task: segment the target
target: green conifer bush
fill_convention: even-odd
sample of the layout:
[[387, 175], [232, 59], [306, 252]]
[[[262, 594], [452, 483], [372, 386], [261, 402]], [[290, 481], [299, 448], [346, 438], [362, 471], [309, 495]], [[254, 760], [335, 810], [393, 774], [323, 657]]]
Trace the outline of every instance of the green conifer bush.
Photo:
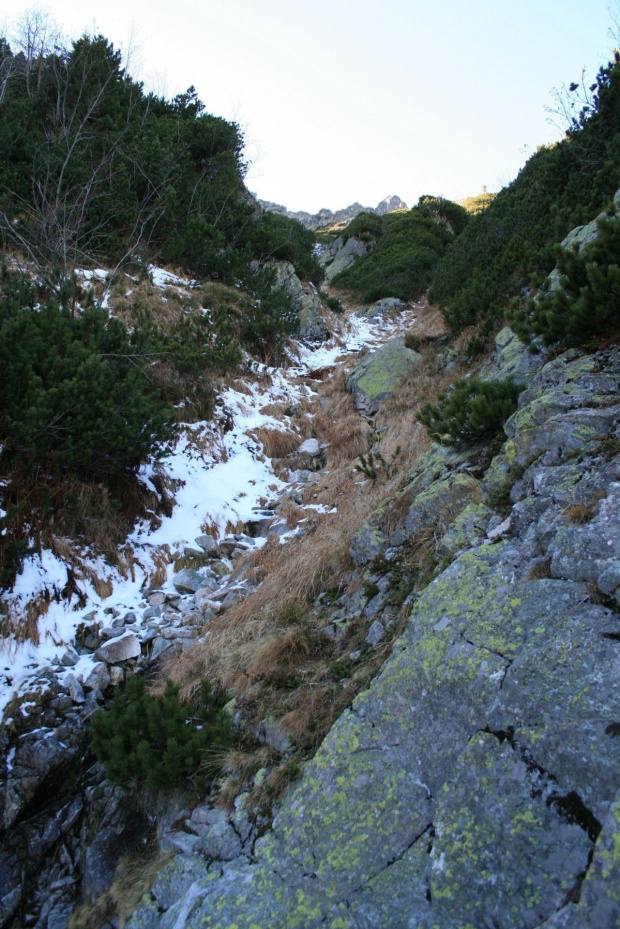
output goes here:
[[92, 305], [76, 316], [53, 297], [38, 305], [35, 288], [4, 273], [0, 282], [0, 432], [4, 460], [20, 461], [23, 466], [100, 477], [121, 472], [135, 472], [142, 461], [172, 434], [172, 411], [152, 388], [146, 368], [149, 361], [149, 346], [138, 328], [130, 334], [119, 320], [108, 317], [105, 311]]
[[[556, 259], [555, 244], [563, 239], [572, 228], [586, 223], [603, 210], [619, 186], [620, 167], [620, 58], [616, 52], [611, 62], [601, 69], [589, 91], [590, 103], [579, 109], [580, 85], [572, 84], [569, 89], [568, 110], [573, 114], [564, 139], [558, 143], [540, 147], [529, 159], [515, 180], [500, 191], [483, 211], [472, 217], [462, 233], [448, 247], [434, 269], [429, 299], [440, 305], [447, 322], [453, 330], [458, 331], [483, 319], [497, 320], [502, 318], [512, 298], [519, 296], [523, 288], [539, 285], [552, 269]], [[557, 323], [541, 323], [541, 330], [551, 333]]]
[[486, 436], [493, 436], [502, 429], [504, 423], [516, 409], [519, 390], [511, 380], [482, 381], [478, 378], [466, 379], [462, 378], [455, 381], [450, 392], [440, 395], [438, 405], [427, 404], [419, 410], [418, 419], [427, 429], [432, 438], [444, 444], [455, 446], [462, 446]]
[[93, 752], [105, 767], [107, 776], [114, 784], [125, 787], [136, 784], [146, 787], [154, 793], [181, 786], [189, 779], [200, 779], [207, 770], [212, 777], [218, 767], [218, 753], [233, 741], [233, 728], [229, 717], [223, 709], [223, 701], [213, 696], [208, 682], [203, 682], [199, 707], [195, 715], [179, 701], [178, 688], [168, 681], [164, 694], [152, 696], [146, 689], [144, 677], [130, 677], [124, 692], [118, 689], [108, 710], [99, 710], [92, 718], [91, 731]]
[[565, 338], [576, 344], [597, 336], [608, 334], [620, 326], [620, 221], [602, 218], [598, 222], [598, 237], [579, 251], [557, 248], [557, 265], [561, 274], [560, 285], [551, 293], [543, 293], [528, 301], [524, 308], [514, 314], [514, 328], [522, 338], [529, 339], [533, 335], [542, 336], [546, 344]]
[[364, 302], [372, 302], [383, 297], [394, 296], [406, 301], [415, 297], [427, 289], [433, 269], [444, 252], [447, 244], [467, 223], [468, 215], [464, 209], [441, 198], [425, 196], [412, 210], [399, 211], [381, 216], [364, 213], [358, 215], [347, 228], [347, 237], [354, 235], [363, 240], [377, 240], [373, 250], [362, 256], [352, 265], [333, 279], [334, 286], [348, 288], [358, 293]]

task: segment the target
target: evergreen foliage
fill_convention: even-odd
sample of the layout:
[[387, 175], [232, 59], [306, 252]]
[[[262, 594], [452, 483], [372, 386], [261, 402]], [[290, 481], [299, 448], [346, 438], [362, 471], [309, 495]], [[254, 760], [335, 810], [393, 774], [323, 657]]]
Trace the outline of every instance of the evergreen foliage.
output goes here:
[[145, 92], [123, 69], [120, 54], [103, 36], [84, 36], [67, 48], [32, 48], [14, 53], [5, 39], [0, 38], [0, 230], [6, 242], [24, 250], [48, 285], [57, 289], [73, 277], [73, 269], [92, 260], [108, 264], [126, 261], [148, 253], [151, 259], [178, 264], [197, 277], [219, 279], [231, 284], [243, 280], [252, 260], [275, 256], [290, 259], [303, 277], [321, 274], [313, 253], [314, 235], [287, 218], [262, 215], [244, 187], [243, 137], [237, 125], [207, 113], [193, 86], [170, 101]]
[[502, 429], [503, 425], [516, 409], [519, 390], [511, 380], [482, 381], [478, 378], [466, 379], [462, 378], [455, 381], [449, 393], [440, 395], [438, 405], [425, 404], [418, 413], [418, 419], [427, 429], [431, 437], [441, 443], [458, 447], [488, 436], [494, 435]]
[[152, 696], [146, 689], [144, 678], [135, 676], [129, 679], [124, 692], [117, 690], [108, 711], [99, 710], [92, 718], [91, 731], [93, 752], [105, 767], [108, 778], [116, 785], [127, 787], [134, 783], [145, 786], [154, 793], [182, 786], [184, 781], [198, 776], [207, 769], [213, 774], [217, 769], [218, 753], [233, 741], [233, 728], [229, 717], [223, 709], [223, 701], [212, 694], [208, 682], [203, 682], [199, 707], [195, 716], [188, 718], [189, 710], [179, 702], [178, 688], [168, 681], [164, 694]]
[[142, 460], [171, 435], [172, 411], [152, 388], [147, 372], [149, 346], [140, 328], [129, 333], [118, 319], [109, 319], [104, 310], [90, 305], [79, 315], [72, 315], [68, 307], [51, 297], [39, 306], [34, 287], [3, 272], [0, 282], [0, 431], [3, 457], [38, 470], [45, 469], [102, 477], [121, 471], [136, 471]]
[[466, 210], [444, 199], [426, 196], [420, 199], [419, 205], [410, 210], [390, 213], [383, 215], [360, 213], [347, 228], [347, 237], [355, 236], [365, 241], [377, 240], [373, 250], [357, 259], [354, 264], [333, 279], [334, 286], [350, 289], [359, 294], [364, 302], [372, 302], [383, 297], [394, 296], [406, 301], [415, 297], [428, 288], [432, 271], [454, 234], [464, 227], [468, 218]]
[[[495, 320], [502, 316], [511, 298], [532, 283], [538, 285], [553, 267], [555, 260], [554, 246], [575, 226], [586, 223], [603, 210], [617, 188], [620, 175], [620, 60], [617, 56], [599, 72], [590, 103], [572, 117], [566, 136], [560, 143], [540, 148], [528, 161], [516, 179], [499, 193], [484, 211], [472, 217], [467, 227], [448, 250], [434, 271], [430, 298], [441, 305], [447, 322], [455, 331], [487, 318]], [[571, 85], [571, 92], [577, 91], [577, 85]]]
[[559, 285], [550, 293], [542, 292], [514, 314], [512, 325], [519, 335], [528, 341], [532, 335], [541, 336], [547, 344], [567, 337], [572, 343], [580, 343], [597, 336], [609, 334], [620, 326], [620, 222], [616, 219], [598, 219], [598, 238], [579, 250], [557, 248], [557, 264], [561, 275]]
[[265, 262], [273, 258], [292, 262], [299, 277], [313, 281], [317, 285], [322, 282], [323, 271], [314, 252], [315, 234], [296, 219], [280, 214], [264, 211], [252, 228], [248, 237], [250, 242], [252, 255], [260, 261]]

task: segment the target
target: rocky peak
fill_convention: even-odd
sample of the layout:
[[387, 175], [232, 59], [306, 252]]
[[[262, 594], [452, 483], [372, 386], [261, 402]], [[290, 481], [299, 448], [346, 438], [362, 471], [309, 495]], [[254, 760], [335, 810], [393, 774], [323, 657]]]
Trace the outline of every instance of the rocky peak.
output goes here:
[[284, 206], [269, 201], [257, 200], [261, 207], [267, 211], [281, 214], [297, 220], [310, 229], [316, 229], [337, 224], [349, 224], [360, 212], [368, 212], [382, 215], [400, 209], [408, 209], [407, 204], [397, 195], [392, 194], [383, 199], [376, 208], [368, 207], [356, 202], [342, 209], [333, 211], [324, 207], [314, 214], [303, 211], [290, 211]]
[[380, 215], [383, 215], [387, 213], [402, 209], [408, 209], [407, 205], [401, 198], [394, 194], [392, 194], [383, 199], [376, 208], [375, 212]]

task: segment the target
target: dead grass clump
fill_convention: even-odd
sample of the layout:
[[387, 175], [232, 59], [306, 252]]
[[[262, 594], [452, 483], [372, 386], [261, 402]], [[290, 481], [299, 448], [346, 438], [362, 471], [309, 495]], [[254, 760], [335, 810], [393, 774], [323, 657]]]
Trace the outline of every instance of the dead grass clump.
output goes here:
[[137, 561], [133, 547], [129, 544], [128, 544], [118, 551], [118, 565], [119, 571], [124, 579], [128, 579], [130, 577], [134, 583], [136, 578], [135, 567]]
[[249, 435], [262, 445], [265, 455], [269, 458], [284, 458], [298, 448], [302, 441], [299, 434], [287, 429], [279, 429], [274, 427], [262, 426], [248, 432]]
[[309, 656], [312, 646], [312, 638], [308, 633], [308, 629], [301, 626], [296, 626], [273, 636], [262, 644], [255, 653], [250, 664], [245, 671], [247, 679], [251, 682], [257, 679], [269, 681], [296, 665], [300, 659], [304, 659]]
[[144, 587], [159, 588], [165, 583], [167, 576], [167, 565], [171, 563], [172, 557], [168, 546], [164, 545], [153, 550], [151, 558], [153, 566], [153, 570], [149, 571]]
[[288, 407], [283, 403], [276, 402], [274, 403], [270, 403], [260, 408], [259, 412], [264, 415], [272, 417], [281, 422], [287, 414]]
[[116, 869], [114, 880], [110, 887], [95, 900], [82, 903], [72, 914], [69, 920], [68, 929], [99, 929], [103, 925], [112, 921], [122, 929], [131, 916], [142, 896], [150, 890], [155, 875], [173, 855], [163, 855], [150, 851], [142, 855], [136, 854], [123, 856]]
[[308, 512], [296, 504], [290, 499], [285, 499], [280, 505], [278, 509], [279, 516], [284, 517], [286, 520], [287, 527], [290, 529], [294, 529], [299, 523], [308, 518]]
[[302, 772], [302, 767], [297, 761], [289, 759], [271, 771], [260, 785], [253, 788], [247, 800], [248, 810], [255, 813], [265, 813], [269, 811], [274, 803], [281, 797], [287, 787], [300, 777]]
[[[76, 594], [80, 601], [84, 596], [77, 586], [77, 580], [90, 582], [98, 595], [104, 600], [113, 593], [113, 584], [110, 577], [103, 577], [89, 564], [78, 543], [70, 539], [62, 538], [50, 533], [45, 536], [46, 547], [66, 566], [68, 579], [67, 586], [63, 591], [63, 596]], [[118, 565], [120, 557], [119, 549], [114, 549], [114, 554], [113, 563]]]
[[551, 577], [551, 559], [546, 559], [546, 560], [539, 562], [532, 567], [529, 573], [528, 578], [529, 580], [546, 579]]
[[263, 745], [253, 750], [232, 749], [225, 753], [222, 760], [222, 770], [227, 774], [244, 783], [250, 779], [262, 768], [271, 766], [281, 757], [271, 746]]
[[422, 344], [434, 341], [448, 334], [448, 328], [440, 309], [437, 305], [429, 304], [426, 297], [422, 297], [418, 304], [415, 305], [416, 317], [409, 331], [408, 335], [418, 340], [418, 344]]
[[52, 598], [47, 589], [39, 594], [32, 600], [27, 603], [25, 609], [25, 615], [16, 621], [11, 621], [12, 631], [15, 642], [19, 643], [28, 641], [33, 643], [37, 647], [40, 643], [40, 636], [38, 626], [38, 621], [40, 617], [47, 614]]
[[327, 410], [316, 415], [315, 427], [320, 444], [327, 444], [326, 453], [328, 467], [332, 468], [354, 460], [360, 455], [368, 452], [372, 432], [369, 424], [355, 411], [351, 411], [349, 415], [336, 418], [332, 417], [331, 412]]
[[563, 511], [565, 516], [573, 523], [580, 525], [590, 522], [598, 512], [598, 505], [603, 495], [597, 495], [594, 499], [587, 503], [576, 503], [568, 505]]
[[444, 376], [433, 371], [432, 354], [428, 353], [412, 373], [406, 377], [390, 399], [380, 409], [375, 416], [375, 426], [381, 437], [380, 446], [381, 452], [386, 461], [394, 460], [398, 448], [400, 461], [399, 470], [409, 469], [412, 465], [430, 446], [430, 440], [425, 429], [417, 420], [417, 415], [423, 404], [436, 402], [438, 395], [447, 390], [453, 378]]

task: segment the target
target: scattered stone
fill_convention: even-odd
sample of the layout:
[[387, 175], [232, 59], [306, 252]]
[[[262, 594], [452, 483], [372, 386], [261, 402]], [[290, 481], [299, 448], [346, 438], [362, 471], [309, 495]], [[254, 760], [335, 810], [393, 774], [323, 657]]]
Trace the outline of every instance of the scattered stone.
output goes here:
[[95, 653], [95, 658], [100, 661], [104, 661], [108, 664], [116, 664], [131, 659], [139, 657], [141, 652], [140, 643], [138, 637], [132, 632], [123, 635], [117, 638], [112, 639], [102, 645]]
[[231, 825], [227, 822], [218, 822], [209, 828], [208, 832], [199, 841], [201, 850], [207, 859], [223, 861], [229, 861], [239, 856], [242, 849], [241, 840]]
[[69, 667], [73, 667], [78, 663], [79, 659], [79, 654], [73, 647], [69, 646], [64, 653], [61, 658], [60, 663], [64, 666]]
[[173, 831], [165, 834], [162, 839], [161, 844], [162, 851], [179, 852], [186, 856], [193, 856], [200, 849], [201, 839], [196, 835], [180, 831]]
[[63, 676], [63, 685], [67, 690], [71, 698], [74, 703], [84, 703], [85, 697], [83, 688], [76, 676], [72, 673], [68, 673]]
[[494, 541], [500, 538], [509, 532], [512, 524], [510, 515], [494, 528], [488, 531], [487, 537], [490, 541]]
[[380, 643], [384, 636], [385, 630], [383, 626], [379, 621], [375, 620], [370, 626], [365, 640], [367, 644], [375, 647]]
[[417, 353], [405, 347], [404, 340], [399, 337], [389, 341], [379, 348], [367, 355], [347, 378], [345, 384], [347, 390], [352, 393], [358, 412], [369, 416], [374, 414], [379, 408], [396, 390], [406, 375], [412, 372], [422, 357]]
[[181, 593], [188, 593], [193, 594], [203, 585], [206, 579], [204, 575], [192, 569], [187, 568], [182, 570], [173, 577], [173, 586]]
[[111, 686], [117, 686], [124, 682], [125, 678], [125, 672], [121, 667], [111, 666], [109, 668]]
[[150, 657], [151, 661], [154, 662], [158, 660], [163, 654], [171, 648], [172, 644], [170, 640], [162, 635], [158, 635], [153, 641], [152, 649]]
[[263, 720], [259, 723], [258, 730], [258, 738], [261, 743], [269, 745], [277, 751], [284, 753], [290, 751], [293, 745], [289, 735], [281, 724], [271, 717]]
[[219, 546], [216, 540], [212, 536], [204, 534], [198, 537], [195, 540], [198, 546], [206, 553], [212, 554], [216, 556], [219, 554]]

